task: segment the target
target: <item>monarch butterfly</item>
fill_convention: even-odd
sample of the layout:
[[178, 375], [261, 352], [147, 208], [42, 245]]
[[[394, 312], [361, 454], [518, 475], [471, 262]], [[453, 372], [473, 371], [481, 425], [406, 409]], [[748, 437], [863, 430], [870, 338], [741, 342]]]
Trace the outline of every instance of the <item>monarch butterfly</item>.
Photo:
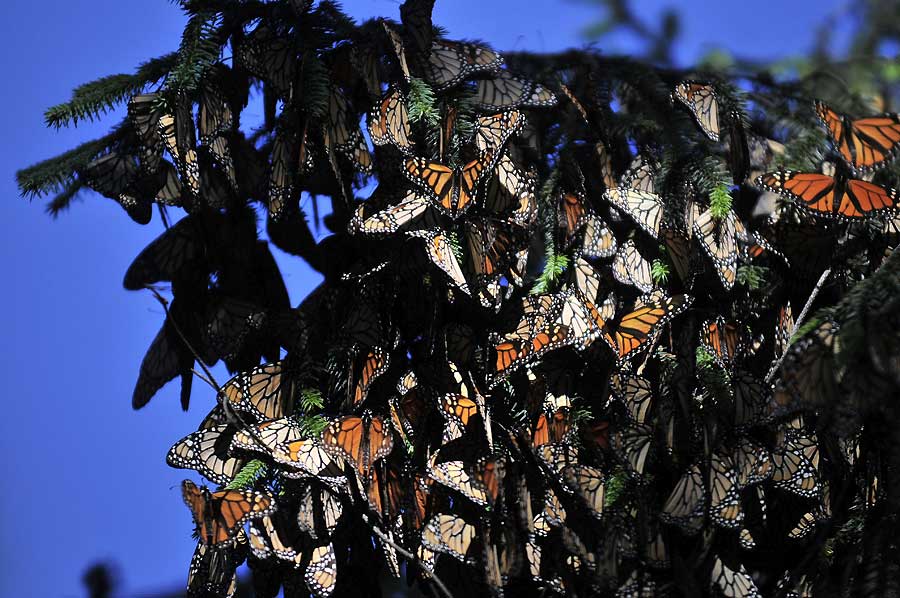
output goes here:
[[297, 54], [293, 39], [277, 35], [264, 25], [260, 25], [249, 34], [237, 50], [236, 55], [239, 64], [254, 76], [272, 86], [275, 91], [283, 97], [288, 97], [291, 91], [294, 80], [297, 61]]
[[[159, 172], [164, 181], [163, 185], [156, 191], [154, 198], [155, 202], [163, 206], [173, 206], [180, 207], [182, 204], [182, 186], [175, 168], [170, 162], [164, 160], [160, 162]], [[209, 182], [204, 182], [201, 186], [212, 189], [214, 185]]]
[[680, 232], [667, 227], [662, 232], [662, 240], [666, 248], [666, 253], [681, 281], [688, 285], [692, 282], [693, 269], [691, 266], [692, 258], [690, 241]]
[[772, 476], [772, 459], [767, 449], [747, 438], [743, 438], [733, 451], [734, 468], [737, 473], [736, 484], [741, 489], [766, 481]]
[[825, 319], [815, 329], [792, 344], [785, 356], [776, 385], [772, 406], [775, 416], [806, 406], [812, 406], [831, 403], [838, 394], [840, 382], [840, 370], [835, 366], [834, 349], [839, 326], [833, 319]]
[[524, 298], [522, 307], [523, 314], [514, 332], [492, 337], [496, 356], [495, 368], [497, 373], [508, 372], [524, 364], [529, 363], [548, 351], [562, 346], [570, 340], [569, 329], [566, 325], [555, 322], [562, 310], [563, 297], [554, 295], [534, 295]]
[[702, 528], [707, 498], [699, 465], [694, 464], [681, 477], [666, 501], [660, 514], [660, 519], [665, 522], [679, 526], [687, 533], [694, 534]]
[[236, 429], [229, 424], [211, 426], [192, 433], [182, 439], [170, 448], [166, 457], [166, 463], [172, 467], [183, 469], [193, 469], [211, 481], [217, 484], [226, 484], [231, 481], [244, 464], [243, 459], [229, 454], [230, 444]]
[[585, 220], [583, 238], [580, 248], [578, 252], [581, 257], [594, 258], [605, 258], [614, 255], [617, 250], [617, 243], [616, 239], [608, 225], [599, 217], [593, 214], [589, 214]]
[[732, 289], [736, 281], [738, 258], [738, 250], [737, 239], [738, 231], [743, 229], [735, 214], [731, 210], [723, 219], [716, 219], [710, 208], [696, 217], [693, 226], [694, 233], [704, 251], [713, 262], [716, 273], [726, 290]]
[[230, 106], [219, 90], [214, 87], [207, 85], [202, 88], [199, 101], [198, 120], [198, 131], [200, 145], [206, 147], [215, 162], [220, 166], [232, 188], [237, 190], [237, 184], [233, 161], [230, 152], [226, 135], [232, 131], [234, 121]]
[[373, 416], [367, 411], [362, 417], [348, 416], [331, 421], [322, 434], [323, 446], [329, 452], [344, 459], [365, 479], [369, 478], [373, 464], [390, 453], [393, 448], [393, 439], [381, 416]]
[[583, 465], [574, 465], [566, 468], [563, 473], [565, 477], [578, 495], [582, 498], [588, 507], [593, 517], [602, 518], [604, 510], [605, 487], [606, 477], [599, 469]]
[[376, 303], [377, 297], [376, 292], [366, 292], [361, 294], [353, 304], [347, 315], [342, 328], [342, 337], [346, 339], [348, 343], [356, 343], [362, 346], [374, 347], [381, 344], [385, 335], [384, 331], [386, 324], [376, 310]]
[[735, 529], [740, 527], [744, 519], [744, 514], [740, 502], [740, 488], [737, 483], [737, 474], [730, 454], [716, 452], [711, 457], [708, 477], [709, 491], [709, 510], [712, 521], [721, 527]]
[[511, 228], [491, 219], [483, 218], [471, 219], [465, 223], [465, 233], [467, 249], [467, 261], [470, 271], [474, 272], [476, 280], [482, 282], [495, 279], [505, 274], [511, 260], [516, 254], [515, 247], [519, 246], [521, 236], [517, 238]]
[[619, 457], [625, 464], [630, 472], [639, 477], [643, 475], [650, 452], [652, 440], [652, 431], [650, 427], [642, 424], [627, 426], [615, 432], [612, 437], [612, 445]]
[[369, 504], [381, 518], [383, 522], [390, 523], [394, 522], [399, 514], [406, 498], [404, 489], [401, 485], [400, 474], [397, 469], [383, 463], [374, 468], [372, 477], [366, 490], [366, 494]]
[[603, 336], [607, 343], [616, 355], [618, 362], [623, 362], [635, 356], [648, 347], [647, 341], [657, 333], [662, 326], [681, 313], [691, 304], [692, 298], [686, 295], [677, 295], [670, 298], [661, 298], [648, 303], [623, 316], [618, 323], [614, 330], [608, 325], [604, 331]]
[[585, 224], [588, 212], [585, 203], [584, 194], [577, 192], [560, 193], [559, 208], [560, 206], [559, 214], [560, 226], [565, 230], [565, 238], [567, 243], [572, 240]]
[[267, 446], [269, 457], [283, 467], [279, 470], [284, 477], [296, 479], [304, 479], [312, 475], [333, 486], [341, 486], [345, 481], [341, 467], [324, 449], [318, 441], [304, 437], [300, 438], [291, 436], [272, 446]]
[[168, 151], [185, 187], [190, 191], [194, 198], [200, 194], [201, 182], [199, 165], [194, 142], [193, 123], [189, 114], [182, 114], [183, 110], [179, 109], [175, 116], [168, 114], [161, 115], [157, 123], [158, 132], [163, 141], [165, 147]]
[[707, 320], [701, 326], [701, 333], [700, 344], [722, 367], [727, 368], [731, 366], [735, 358], [742, 353], [746, 345], [744, 332], [739, 324], [729, 321], [725, 321], [721, 316], [714, 320]]
[[129, 290], [138, 290], [160, 281], [173, 281], [178, 275], [201, 270], [204, 266], [207, 249], [202, 227], [197, 216], [188, 215], [166, 230], [142, 250], [130, 265], [123, 279], [123, 287]]
[[478, 158], [467, 163], [462, 168], [454, 169], [439, 163], [427, 161], [423, 158], [407, 158], [404, 163], [404, 172], [410, 180], [430, 194], [438, 209], [452, 218], [457, 218], [471, 207], [477, 185], [488, 171], [494, 155], [490, 152], [482, 152]]
[[137, 135], [139, 146], [138, 156], [141, 170], [146, 175], [157, 171], [162, 160], [163, 144], [157, 126], [158, 121], [163, 112], [161, 108], [161, 97], [156, 93], [134, 95], [129, 101], [127, 111], [128, 118]]
[[742, 563], [737, 570], [733, 570], [726, 565], [716, 556], [712, 569], [711, 576], [712, 583], [715, 584], [726, 598], [761, 598], [761, 595], [753, 580], [747, 572]]
[[202, 540], [198, 541], [190, 562], [187, 585], [187, 596], [191, 598], [210, 595], [221, 596], [232, 598], [237, 589], [237, 582], [236, 569], [245, 558], [247, 540], [242, 530], [236, 536], [234, 540], [220, 547], [204, 543]]
[[295, 567], [301, 564], [304, 556], [300, 549], [304, 544], [304, 538], [297, 524], [277, 511], [273, 514], [251, 522], [249, 535], [251, 550], [258, 558], [264, 559], [272, 556], [290, 563]]
[[526, 123], [524, 115], [518, 109], [487, 116], [477, 117], [474, 135], [474, 142], [477, 149], [482, 152], [488, 152], [498, 156], [511, 136], [519, 132]]
[[773, 464], [771, 480], [774, 487], [785, 490], [802, 497], [810, 498], [816, 496], [820, 490], [815, 469], [811, 461], [794, 447], [788, 445], [783, 450], [774, 452], [771, 454]]
[[474, 102], [479, 109], [486, 110], [505, 110], [518, 107], [544, 107], [556, 105], [557, 99], [552, 92], [536, 82], [513, 76], [507, 71], [501, 70], [490, 78], [477, 80]]
[[788, 534], [788, 538], [796, 540], [804, 538], [812, 531], [813, 531], [819, 522], [814, 512], [806, 512]]
[[629, 240], [620, 246], [613, 261], [612, 270], [615, 279], [621, 283], [634, 286], [645, 293], [651, 292], [654, 287], [651, 264], [642, 256], [633, 242]]
[[393, 29], [386, 21], [382, 20], [381, 23], [391, 43], [401, 71], [405, 81], [409, 82], [411, 77], [409, 69], [404, 45], [402, 36]]
[[605, 294], [605, 296], [601, 294], [601, 281], [599, 273], [591, 264], [582, 258], [576, 260], [566, 285], [567, 288], [574, 288], [587, 307], [595, 324], [599, 326], [614, 317], [616, 304], [615, 298], [612, 293]]
[[353, 356], [349, 370], [347, 388], [352, 406], [359, 406], [367, 397], [374, 380], [386, 372], [390, 364], [390, 353], [379, 347], [374, 347], [359, 351]]
[[189, 480], [183, 480], [182, 485], [182, 492], [185, 503], [191, 511], [199, 532], [200, 541], [208, 545], [223, 546], [232, 541], [238, 533], [242, 531], [241, 525], [251, 519], [261, 518], [274, 512], [275, 509], [270, 496], [259, 492], [232, 490], [226, 490], [210, 493], [205, 486], [198, 487]]
[[768, 400], [768, 391], [762, 381], [745, 371], [738, 369], [732, 376], [732, 386], [733, 408], [734, 413], [733, 424], [736, 428], [740, 429], [760, 423], [765, 408]]
[[476, 532], [476, 528], [457, 515], [442, 513], [436, 513], [428, 521], [422, 531], [422, 545], [432, 551], [449, 555], [463, 562], [468, 562], [473, 559], [469, 554]]
[[341, 501], [335, 494], [324, 488], [317, 488], [310, 484], [303, 489], [299, 502], [299, 506], [296, 518], [296, 522], [299, 528], [315, 540], [327, 539], [331, 536], [341, 519], [343, 512]]
[[484, 398], [480, 393], [467, 372], [462, 372], [453, 362], [448, 362], [449, 374], [447, 383], [450, 388], [443, 395], [440, 402], [441, 412], [446, 421], [443, 439], [444, 444], [461, 437], [468, 428], [470, 422], [475, 416], [480, 417], [484, 407]]
[[[90, 162], [79, 173], [80, 178], [87, 186], [101, 194], [114, 200], [122, 206], [133, 220], [140, 224], [147, 224], [152, 216], [152, 203], [145, 194], [139, 192], [135, 185], [139, 176], [138, 166], [134, 157], [123, 153], [114, 151]], [[152, 189], [151, 193], [155, 193], [157, 189]]]
[[360, 173], [368, 174], [372, 172], [373, 162], [364, 138], [351, 110], [351, 106], [345, 94], [339, 89], [332, 86], [328, 106], [327, 118], [323, 123], [326, 145], [349, 160]]
[[779, 309], [774, 336], [774, 349], [775, 357], [781, 356], [786, 350], [790, 343], [790, 338], [793, 332], [794, 322], [790, 302]]
[[507, 153], [503, 153], [497, 163], [493, 176], [490, 180], [485, 194], [484, 207], [494, 214], [501, 215], [510, 222], [522, 228], [530, 228], [537, 218], [537, 204], [534, 191], [536, 178], [533, 172], [526, 173], [516, 165]]
[[481, 506], [493, 505], [496, 501], [499, 494], [501, 481], [503, 473], [503, 463], [496, 459], [485, 457], [480, 458], [472, 464], [470, 460], [449, 460], [438, 463], [437, 459], [442, 457], [439, 451], [432, 458], [428, 468], [428, 474], [430, 478], [444, 486], [458, 492], [473, 502]]
[[473, 74], [497, 70], [503, 61], [501, 56], [487, 47], [445, 40], [435, 40], [432, 44], [426, 70], [427, 78], [435, 87], [436, 91], [441, 91], [454, 85]]
[[676, 85], [673, 94], [674, 98], [686, 106], [692, 113], [697, 123], [705, 134], [713, 141], [719, 141], [720, 129], [717, 93], [711, 85], [689, 81], [685, 81]]
[[393, 89], [371, 110], [368, 116], [368, 128], [373, 143], [378, 146], [392, 144], [402, 152], [406, 153], [412, 150], [414, 143], [410, 138], [411, 130], [405, 98], [399, 89]]
[[292, 133], [283, 128], [279, 128], [276, 132], [271, 151], [271, 163], [269, 171], [267, 199], [269, 217], [274, 221], [280, 220], [295, 199], [295, 192], [296, 160], [295, 155], [296, 149]]
[[[616, 187], [607, 188], [604, 194], [604, 198], [615, 206], [629, 215], [642, 229], [655, 238], [658, 238], [664, 211], [664, 205], [659, 195], [652, 191], [647, 191], [631, 186], [627, 183]], [[637, 182], [643, 179], [632, 178], [630, 182]]]
[[418, 387], [418, 381], [413, 371], [410, 371], [401, 376], [396, 388], [401, 397], [392, 397], [389, 402], [393, 427], [406, 443], [412, 443], [427, 411], [427, 406]]
[[193, 379], [192, 369], [194, 362], [194, 356], [175, 329], [174, 318], [184, 318], [180, 303], [176, 299], [172, 303], [167, 317], [142, 360], [137, 381], [132, 396], [132, 407], [138, 410], [148, 403], [160, 388], [177, 376], [181, 376], [181, 391], [180, 395], [181, 405], [184, 410], [188, 408]]
[[610, 380], [610, 384], [613, 396], [625, 406], [628, 417], [635, 424], [644, 424], [653, 402], [653, 394], [650, 382], [641, 376], [623, 373], [613, 375]]
[[305, 439], [304, 431], [296, 421], [289, 417], [285, 417], [277, 419], [266, 421], [256, 425], [252, 432], [248, 429], [241, 429], [234, 434], [230, 447], [231, 452], [245, 451], [259, 453], [269, 456], [277, 452], [279, 446]]
[[223, 398], [228, 401], [231, 408], [250, 414], [260, 420], [278, 419], [292, 412], [294, 385], [288, 380], [283, 380], [288, 376], [281, 361], [258, 366], [247, 372], [238, 374], [224, 384], [221, 390]]
[[573, 428], [568, 408], [563, 407], [554, 411], [550, 418], [544, 412], [540, 413], [535, 423], [532, 435], [532, 447], [537, 448], [545, 444], [563, 442], [565, 438]]
[[448, 237], [444, 231], [439, 229], [406, 232], [410, 237], [424, 238], [426, 253], [431, 262], [444, 272], [460, 290], [467, 294], [471, 294], [468, 283], [450, 244]]
[[815, 101], [815, 109], [817, 114], [843, 159], [848, 165], [859, 171], [870, 171], [880, 168], [895, 158], [900, 147], [900, 115], [893, 113], [887, 113], [855, 120], [828, 107], [824, 102]]
[[304, 579], [307, 586], [316, 598], [328, 598], [334, 591], [337, 579], [337, 561], [333, 546], [330, 542], [329, 544], [314, 548], [310, 556], [310, 560], [304, 573]]
[[791, 199], [800, 208], [813, 216], [846, 220], [855, 220], [884, 215], [895, 216], [900, 199], [897, 189], [887, 189], [863, 180], [838, 178], [818, 173], [808, 173], [783, 170], [760, 175], [756, 180], [756, 186]]
[[368, 201], [359, 206], [349, 224], [348, 228], [351, 233], [358, 232], [367, 235], [377, 236], [390, 235], [419, 219], [431, 205], [430, 200], [425, 196], [411, 189], [398, 204], [390, 206], [371, 215], [367, 215]]

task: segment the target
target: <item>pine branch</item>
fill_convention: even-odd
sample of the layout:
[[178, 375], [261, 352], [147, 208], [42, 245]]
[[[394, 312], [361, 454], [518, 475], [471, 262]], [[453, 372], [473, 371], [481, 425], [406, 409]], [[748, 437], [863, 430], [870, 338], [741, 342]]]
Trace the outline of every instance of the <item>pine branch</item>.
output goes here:
[[68, 208], [71, 202], [84, 187], [83, 181], [74, 181], [63, 188], [51, 201], [46, 208], [48, 213], [54, 217], [58, 216], [60, 212]]
[[122, 141], [126, 134], [127, 128], [121, 124], [110, 133], [103, 137], [82, 144], [74, 149], [21, 170], [16, 173], [17, 182], [21, 195], [32, 198], [53, 193], [61, 193], [76, 182], [76, 172], [98, 157], [108, 152], [110, 148]]
[[219, 61], [223, 41], [220, 35], [221, 19], [217, 13], [205, 12], [198, 12], [191, 17], [185, 27], [180, 48], [177, 53], [177, 62], [172, 70], [167, 83], [167, 88], [185, 91], [193, 91], [197, 89], [200, 81], [210, 67]]
[[75, 88], [69, 101], [47, 109], [44, 114], [45, 124], [49, 127], [59, 128], [70, 125], [77, 125], [79, 121], [91, 120], [98, 118], [119, 104], [144, 90], [147, 86], [160, 80], [176, 65], [177, 53], [171, 53], [141, 64], [133, 74], [118, 74], [107, 76]]
[[262, 460], [254, 459], [244, 465], [231, 481], [224, 488], [228, 490], [243, 490], [252, 488], [255, 483], [267, 473], [268, 467]]

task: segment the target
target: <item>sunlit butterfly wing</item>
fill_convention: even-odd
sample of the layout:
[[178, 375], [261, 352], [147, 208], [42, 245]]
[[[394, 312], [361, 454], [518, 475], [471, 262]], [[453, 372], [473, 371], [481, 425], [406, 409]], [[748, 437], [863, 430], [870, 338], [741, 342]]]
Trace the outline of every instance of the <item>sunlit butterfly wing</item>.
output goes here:
[[837, 112], [818, 100], [815, 104], [816, 112], [829, 134], [842, 159], [849, 165], [861, 172], [879, 169], [895, 158], [900, 147], [900, 115], [893, 113], [887, 113], [876, 116], [853, 120], [843, 114]]
[[260, 518], [275, 512], [271, 498], [263, 493], [240, 490], [225, 490], [211, 493], [204, 487], [198, 487], [189, 480], [183, 480], [182, 485], [182, 492], [185, 503], [191, 511], [198, 529], [200, 540], [209, 545], [222, 546], [232, 541], [241, 530], [242, 524], [251, 519]]
[[673, 95], [676, 99], [687, 107], [693, 115], [697, 123], [706, 135], [713, 141], [719, 141], [720, 129], [717, 94], [711, 85], [689, 81], [685, 81], [676, 85]]
[[620, 246], [613, 261], [612, 272], [617, 281], [636, 287], [646, 294], [654, 289], [654, 284], [651, 265], [639, 252], [633, 241], [629, 240]]
[[338, 576], [336, 556], [333, 545], [330, 543], [326, 545], [314, 548], [311, 553], [310, 560], [304, 573], [304, 579], [308, 588], [316, 598], [328, 598], [334, 591]]
[[477, 80], [474, 100], [478, 108], [485, 110], [506, 110], [517, 107], [545, 107], [555, 105], [557, 100], [552, 92], [536, 82], [513, 76], [507, 71], [499, 71], [492, 78]]
[[199, 472], [203, 476], [216, 484], [226, 484], [231, 481], [243, 465], [245, 461], [229, 454], [230, 444], [235, 431], [232, 426], [226, 424], [213, 426], [190, 434], [171, 447], [166, 457], [167, 464], [175, 468], [192, 469]]
[[251, 415], [260, 420], [278, 419], [291, 413], [292, 409], [294, 388], [290, 380], [286, 378], [282, 362], [274, 362], [258, 366], [247, 372], [241, 373], [229, 380], [222, 388], [222, 395], [228, 402], [231, 408]]
[[412, 150], [414, 143], [410, 138], [411, 130], [405, 98], [399, 89], [393, 89], [369, 112], [368, 119], [368, 127], [371, 139], [375, 145], [380, 146], [390, 143], [397, 147], [402, 152], [406, 153]]
[[721, 592], [727, 598], [761, 598], [761, 595], [751, 576], [747, 572], [742, 563], [736, 570], [730, 568], [726, 565], [716, 556], [711, 575], [712, 582]]
[[660, 197], [654, 193], [628, 187], [612, 187], [605, 191], [604, 196], [609, 202], [626, 213], [645, 231], [655, 238], [659, 236], [661, 222], [663, 217], [664, 205]]
[[474, 141], [476, 148], [482, 152], [488, 152], [498, 156], [511, 136], [517, 133], [525, 124], [525, 117], [518, 109], [487, 116], [478, 117], [475, 124]]
[[463, 43], [446, 40], [434, 40], [432, 44], [426, 71], [427, 77], [438, 91], [451, 87], [471, 75], [482, 72], [495, 71], [504, 61], [500, 55], [484, 46]]
[[457, 287], [465, 293], [470, 294], [469, 286], [454, 252], [446, 235], [440, 228], [426, 231], [411, 231], [406, 234], [424, 239], [426, 253], [431, 261], [449, 277]]
[[693, 226], [694, 233], [704, 251], [712, 261], [717, 275], [725, 288], [729, 290], [733, 287], [736, 280], [738, 257], [738, 250], [736, 236], [737, 217], [731, 210], [723, 219], [717, 219], [713, 216], [712, 211], [708, 209], [697, 217]]
[[579, 253], [582, 257], [593, 258], [606, 258], [614, 255], [617, 250], [617, 243], [616, 239], [608, 225], [599, 217], [593, 214], [589, 214], [585, 220], [583, 237]]
[[440, 513], [434, 515], [429, 519], [422, 532], [422, 542], [425, 547], [432, 551], [449, 555], [463, 562], [467, 562], [470, 558], [469, 552], [476, 534], [476, 528], [457, 515]]
[[900, 200], [900, 194], [896, 189], [884, 188], [863, 180], [851, 179], [838, 181], [834, 177], [817, 173], [807, 173], [783, 170], [761, 175], [755, 180], [757, 186], [790, 199], [805, 211], [815, 216], [851, 220], [888, 215], [895, 216]]
[[647, 342], [659, 331], [660, 327], [685, 310], [690, 304], [693, 299], [685, 295], [678, 295], [670, 298], [663, 298], [646, 304], [623, 316], [613, 331], [604, 331], [604, 338], [616, 354], [618, 361], [622, 362], [631, 358], [649, 346]]

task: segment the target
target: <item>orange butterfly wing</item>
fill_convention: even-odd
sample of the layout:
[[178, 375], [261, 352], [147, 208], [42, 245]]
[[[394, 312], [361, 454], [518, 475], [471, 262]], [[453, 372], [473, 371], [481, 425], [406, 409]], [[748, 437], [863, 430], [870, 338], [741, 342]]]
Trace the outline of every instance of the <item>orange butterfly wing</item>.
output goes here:
[[441, 207], [446, 211], [452, 213], [454, 205], [454, 171], [450, 168], [437, 162], [430, 162], [420, 158], [416, 159], [411, 158], [405, 160], [405, 169], [411, 179], [418, 184], [430, 190]]
[[879, 213], [891, 211], [898, 207], [898, 192], [893, 189], [886, 189], [869, 182], [854, 179], [847, 182], [845, 193], [841, 198], [838, 211], [841, 215], [852, 218], [860, 218]]
[[851, 120], [844, 115], [837, 112], [821, 102], [817, 102], [815, 108], [820, 119], [827, 129], [844, 161], [855, 168], [866, 171], [877, 169], [892, 159], [900, 148], [900, 115], [889, 113], [877, 116]]
[[807, 210], [823, 215], [832, 215], [835, 202], [835, 178], [817, 173], [804, 173], [788, 171], [780, 171], [761, 175], [757, 180], [759, 185], [774, 192], [779, 193], [800, 201]]
[[466, 164], [462, 169], [459, 175], [459, 186], [453, 212], [460, 213], [466, 209], [471, 202], [475, 193], [475, 189], [485, 169], [487, 164], [491, 159], [491, 155], [490, 152]]
[[334, 452], [346, 459], [359, 470], [363, 470], [364, 460], [363, 450], [364, 436], [364, 429], [362, 417], [348, 416], [332, 422], [323, 432], [323, 442], [326, 449]]

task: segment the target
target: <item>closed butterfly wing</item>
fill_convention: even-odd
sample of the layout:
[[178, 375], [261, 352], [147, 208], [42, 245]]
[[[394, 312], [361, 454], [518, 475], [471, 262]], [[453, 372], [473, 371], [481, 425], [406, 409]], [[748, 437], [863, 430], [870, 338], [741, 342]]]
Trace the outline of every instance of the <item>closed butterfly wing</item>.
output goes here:
[[641, 255], [633, 242], [630, 240], [620, 246], [613, 261], [612, 272], [617, 281], [633, 286], [645, 293], [651, 292], [654, 287], [651, 264]]
[[435, 40], [432, 44], [427, 66], [426, 73], [428, 78], [438, 91], [451, 87], [473, 74], [495, 70], [504, 62], [500, 55], [484, 46], [463, 43], [446, 40]]
[[176, 468], [195, 470], [208, 479], [216, 484], [226, 484], [231, 481], [244, 464], [244, 459], [229, 454], [230, 444], [236, 429], [227, 424], [212, 426], [190, 434], [171, 447], [166, 457], [167, 464]]
[[704, 251], [712, 261], [715, 268], [716, 273], [726, 290], [733, 288], [736, 280], [738, 260], [738, 248], [736, 236], [737, 216], [731, 211], [722, 219], [715, 218], [712, 211], [708, 209], [698, 216], [695, 221], [693, 227], [694, 234]]
[[706, 135], [713, 141], [719, 141], [720, 128], [717, 93], [711, 85], [690, 81], [685, 81], [676, 85], [673, 96], [690, 110], [697, 123]]
[[449, 239], [443, 231], [438, 229], [423, 231], [412, 231], [407, 234], [424, 239], [426, 253], [431, 261], [451, 279], [455, 286], [465, 293], [470, 294], [469, 286], [458, 260], [451, 247]]
[[704, 514], [706, 509], [707, 497], [699, 465], [695, 464], [680, 478], [666, 501], [660, 514], [660, 518], [665, 522], [679, 526], [688, 533], [694, 534], [702, 528]]
[[481, 110], [505, 110], [518, 107], [545, 107], [555, 105], [557, 100], [552, 92], [536, 82], [513, 76], [507, 71], [499, 71], [494, 77], [477, 81], [474, 101]]

